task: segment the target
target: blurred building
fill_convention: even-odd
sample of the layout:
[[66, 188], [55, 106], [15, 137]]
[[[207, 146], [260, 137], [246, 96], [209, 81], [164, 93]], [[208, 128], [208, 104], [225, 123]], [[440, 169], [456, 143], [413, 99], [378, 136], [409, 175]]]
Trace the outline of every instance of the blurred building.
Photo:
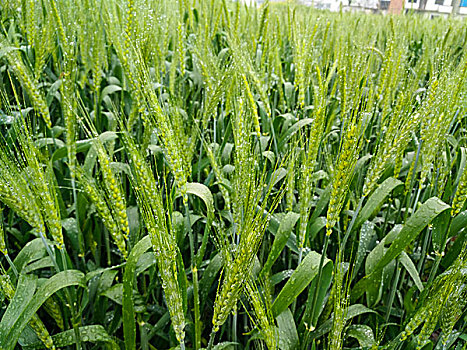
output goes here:
[[[298, 0], [299, 3], [319, 9], [334, 11], [339, 11], [342, 7], [342, 10], [347, 11], [379, 12], [396, 14], [410, 11], [421, 12], [431, 17], [442, 16], [446, 16], [452, 13], [455, 13], [463, 16], [467, 16], [467, 0]], [[254, 4], [259, 5], [265, 2], [265, 0], [238, 0], [244, 3], [252, 5]], [[268, 0], [271, 2], [287, 2], [287, 0]]]
[[378, 10], [379, 6], [379, 0], [302, 0], [299, 2], [306, 5], [313, 6], [319, 9], [326, 9], [332, 11], [339, 11], [341, 7], [346, 11], [350, 10], [357, 11], [366, 11], [373, 12]]
[[467, 0], [405, 0], [404, 7], [406, 11], [413, 11], [424, 12], [432, 17], [442, 15], [446, 16], [450, 14], [454, 11], [461, 15], [467, 15]]

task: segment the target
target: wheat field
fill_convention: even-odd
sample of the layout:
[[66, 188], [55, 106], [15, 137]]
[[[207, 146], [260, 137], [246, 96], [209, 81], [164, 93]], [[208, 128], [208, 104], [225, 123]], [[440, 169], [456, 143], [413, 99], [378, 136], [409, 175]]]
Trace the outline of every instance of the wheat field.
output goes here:
[[233, 350], [264, 348], [269, 350], [366, 349], [467, 349], [467, 131], [467, 22], [459, 18], [429, 19], [411, 13], [399, 16], [319, 11], [289, 1], [252, 7], [228, 0], [2, 0], [0, 10], [0, 349], [184, 349]]

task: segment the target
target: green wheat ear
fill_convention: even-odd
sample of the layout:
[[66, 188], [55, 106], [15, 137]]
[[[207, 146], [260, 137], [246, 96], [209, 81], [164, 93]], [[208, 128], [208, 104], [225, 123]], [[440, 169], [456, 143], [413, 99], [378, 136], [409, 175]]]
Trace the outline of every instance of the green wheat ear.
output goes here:
[[93, 145], [92, 151], [96, 153], [101, 177], [100, 183], [94, 179], [91, 174], [87, 173], [83, 169], [78, 166], [75, 170], [78, 181], [88, 197], [96, 207], [98, 213], [123, 256], [126, 260], [128, 253], [126, 244], [130, 231], [127, 210], [127, 206], [121, 178], [112, 167], [113, 159], [113, 155], [107, 149], [97, 132], [96, 127], [87, 115], [83, 121], [82, 127], [89, 136], [92, 137]]
[[8, 252], [5, 241], [5, 232], [3, 226], [3, 216], [2, 214], [3, 210], [0, 206], [0, 253], [2, 253], [4, 255], [8, 255]]
[[467, 170], [464, 168], [463, 172], [458, 184], [452, 203], [452, 207], [453, 209], [451, 213], [452, 216], [456, 216], [462, 209], [464, 206], [465, 202], [467, 199]]
[[59, 249], [64, 249], [64, 241], [59, 206], [58, 202], [55, 176], [51, 164], [44, 165], [39, 162], [42, 156], [32, 139], [30, 128], [24, 120], [22, 122], [22, 132], [19, 133], [19, 143], [20, 147], [19, 151], [23, 159], [17, 159], [20, 165], [23, 169], [26, 180], [29, 184], [38, 206], [41, 210], [43, 219], [51, 235], [57, 244]]
[[54, 239], [59, 246], [63, 246], [63, 237], [61, 234], [61, 225], [58, 219], [57, 212], [56, 203], [54, 199], [55, 184], [50, 185], [47, 180], [42, 165], [39, 165], [37, 158], [39, 155], [35, 147], [31, 142], [30, 137], [19, 133], [20, 147], [11, 149], [12, 146], [6, 146], [6, 142], [3, 138], [0, 142], [0, 200], [14, 211], [34, 228], [39, 232], [39, 234], [45, 237], [46, 233], [46, 224]]
[[[20, 55], [15, 48], [14, 50], [6, 54], [9, 63], [13, 71], [16, 76], [20, 81], [23, 87], [30, 97], [33, 105], [38, 114], [41, 115], [48, 128], [52, 128], [52, 123], [49, 110], [46, 102], [44, 97], [38, 88], [34, 79], [32, 75], [28, 70], [22, 59]], [[4, 40], [0, 45], [0, 47], [8, 47]]]
[[5, 156], [0, 156], [0, 199], [5, 205], [9, 207], [33, 227], [41, 232], [45, 232], [44, 222], [39, 208], [32, 192], [27, 182], [24, 178], [24, 174], [20, 170], [7, 156], [8, 152], [3, 148], [1, 153]]
[[245, 284], [245, 293], [252, 307], [252, 314], [248, 313], [254, 327], [258, 328], [266, 345], [268, 350], [275, 350], [278, 348], [279, 338], [278, 330], [272, 315], [270, 299], [265, 294], [265, 284], [261, 283], [263, 292], [261, 292], [259, 286], [252, 279]]
[[[177, 263], [178, 255], [180, 254], [173, 231], [168, 223], [171, 219], [166, 217], [166, 211], [163, 200], [161, 190], [154, 177], [152, 170], [128, 131], [124, 129], [121, 134], [123, 142], [129, 156], [131, 172], [131, 180], [133, 188], [135, 192], [142, 217], [151, 240], [157, 263], [162, 281], [162, 285], [166, 298], [165, 298], [172, 322], [172, 325], [179, 343], [184, 345], [186, 323], [183, 308], [182, 296], [178, 279], [179, 267]], [[120, 127], [124, 128], [122, 122]]]
[[362, 144], [360, 134], [360, 130], [362, 126], [361, 121], [350, 121], [343, 138], [336, 166], [333, 177], [329, 205], [327, 213], [326, 231], [326, 235], [331, 235], [333, 228], [336, 224], [343, 206], [350, 182], [353, 177], [353, 171], [357, 162], [360, 149]]
[[98, 214], [106, 228], [109, 232], [123, 256], [126, 260], [128, 254], [127, 252], [125, 238], [118, 224], [117, 225], [118, 216], [116, 220], [112, 213], [112, 202], [109, 202], [107, 194], [97, 182], [80, 167], [78, 167], [76, 173], [78, 182], [81, 186], [85, 195], [89, 198], [91, 202], [96, 208]]
[[[429, 340], [430, 335], [431, 335], [438, 323], [441, 325], [443, 332], [450, 333], [461, 315], [465, 310], [466, 303], [465, 298], [466, 293], [465, 289], [465, 285], [467, 278], [464, 271], [467, 266], [467, 251], [465, 243], [462, 251], [449, 269], [435, 279], [428, 295], [419, 309], [407, 324], [400, 338], [401, 341], [405, 340], [410, 336], [414, 335], [417, 345], [417, 349], [421, 349]], [[422, 325], [418, 334], [416, 334], [416, 330]]]
[[317, 162], [317, 159], [323, 137], [322, 135], [326, 125], [326, 107], [325, 96], [328, 84], [322, 81], [321, 71], [317, 65], [315, 68], [316, 72], [317, 87], [314, 90], [314, 96], [317, 101], [317, 107], [314, 113], [313, 119], [307, 139], [304, 143], [300, 165], [301, 175], [299, 189], [300, 225], [298, 239], [301, 255], [305, 244], [306, 230], [311, 209], [313, 189], [313, 180], [312, 175], [314, 174]]
[[[276, 195], [271, 195], [272, 187], [264, 183], [265, 179], [264, 174], [245, 174], [240, 171], [235, 175], [240, 179], [246, 179], [242, 182], [245, 195], [241, 202], [237, 196], [238, 203], [233, 207], [234, 213], [234, 226], [235, 234], [233, 238], [233, 242], [229, 242], [225, 235], [219, 238], [220, 244], [225, 261], [223, 271], [223, 279], [216, 296], [212, 321], [213, 327], [211, 337], [220, 330], [221, 326], [225, 323], [229, 314], [235, 310], [239, 297], [243, 292], [250, 275], [254, 259], [258, 250], [268, 224], [270, 215], [276, 207], [283, 195], [283, 190]], [[251, 167], [255, 164], [253, 158], [246, 158], [245, 162], [240, 164]], [[239, 159], [243, 159], [241, 152], [245, 152], [245, 148], [240, 147], [240, 151], [237, 149]], [[263, 199], [263, 188], [267, 189]], [[268, 204], [268, 198], [272, 198], [272, 203]]]

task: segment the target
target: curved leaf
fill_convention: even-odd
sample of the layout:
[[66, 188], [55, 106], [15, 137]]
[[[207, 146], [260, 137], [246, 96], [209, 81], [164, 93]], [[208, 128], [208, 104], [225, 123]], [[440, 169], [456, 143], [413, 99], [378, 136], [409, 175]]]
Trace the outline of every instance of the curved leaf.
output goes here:
[[209, 188], [203, 184], [199, 183], [187, 183], [187, 192], [191, 194], [195, 195], [202, 199], [206, 206], [208, 214], [208, 218], [212, 219], [214, 216], [214, 203], [212, 194]]
[[329, 184], [320, 194], [320, 196], [315, 208], [310, 219], [311, 223], [312, 222], [318, 218], [324, 210], [328, 204], [330, 197], [331, 186]]
[[384, 246], [391, 243], [400, 232], [402, 228], [402, 225], [396, 225], [367, 256], [365, 263], [365, 273], [368, 275], [372, 274], [371, 283], [367, 285], [366, 292], [368, 305], [374, 305], [381, 299], [384, 285], [386, 285], [390, 282], [395, 265], [394, 260], [383, 269], [373, 274], [374, 270], [382, 256], [383, 256], [388, 249]]
[[366, 221], [377, 214], [387, 197], [397, 188], [403, 185], [402, 182], [392, 177], [390, 177], [380, 184], [374, 192], [370, 196], [357, 217], [354, 228], [357, 228], [363, 224]]
[[[345, 320], [346, 322], [354, 317], [367, 313], [377, 313], [372, 310], [361, 304], [353, 304], [348, 307], [346, 311]], [[310, 333], [310, 338], [312, 339], [320, 337], [327, 333], [331, 330], [333, 321], [333, 314], [331, 317], [323, 323], [315, 330]]]
[[[274, 235], [276, 235], [280, 225], [281, 220], [283, 219], [284, 215], [283, 213], [279, 213], [275, 215], [270, 215], [270, 217], [269, 224], [267, 229]], [[296, 253], [298, 253], [298, 248], [296, 242], [297, 242], [296, 237], [296, 235], [292, 232], [289, 237], [286, 244], [288, 248], [292, 251]], [[268, 215], [266, 211], [265, 210], [265, 215]], [[258, 207], [259, 210], [262, 210], [259, 206]]]
[[[76, 142], [76, 153], [79, 153], [87, 151], [92, 145], [92, 139], [89, 139], [85, 140], [80, 140]], [[67, 150], [66, 146], [65, 146], [56, 150], [53, 154], [51, 158], [51, 162], [53, 162], [61, 159], [66, 157], [68, 153], [67, 154]]]
[[[317, 274], [321, 257], [321, 255], [313, 251], [306, 255], [304, 259], [291, 276], [280, 292], [273, 304], [271, 309], [273, 317], [276, 317], [287, 309], [287, 308], [309, 284]], [[326, 258], [323, 265], [325, 265], [331, 261]]]
[[371, 242], [376, 234], [375, 229], [375, 224], [369, 221], [365, 221], [362, 225], [358, 242], [358, 247], [354, 265], [353, 269], [352, 278], [353, 279], [359, 271], [364, 258], [369, 250]]
[[109, 85], [104, 88], [101, 93], [101, 100], [102, 100], [107, 96], [113, 93], [121, 91], [122, 89], [120, 86], [111, 84], [113, 85]]
[[27, 304], [22, 312], [15, 314], [15, 320], [12, 326], [7, 328], [6, 320], [2, 320], [0, 324], [0, 334], [5, 334], [5, 337], [0, 336], [0, 348], [7, 350], [13, 350], [24, 328], [32, 317], [46, 300], [57, 291], [66, 287], [77, 285], [85, 286], [85, 276], [82, 272], [75, 270], [69, 270], [60, 272], [50, 278], [38, 289], [36, 293]]
[[271, 175], [271, 181], [270, 186], [273, 187], [280, 181], [284, 178], [285, 178], [287, 174], [287, 170], [286, 169], [281, 167], [281, 168], [276, 169]]
[[452, 237], [458, 234], [460, 230], [464, 229], [467, 225], [467, 210], [462, 212], [461, 212], [454, 217], [451, 224], [450, 230], [449, 237]]
[[278, 229], [275, 236], [274, 241], [266, 262], [261, 270], [260, 275], [263, 275], [270, 270], [272, 266], [284, 248], [291, 234], [294, 227], [300, 216], [296, 213], [292, 212], [288, 212], [285, 216], [281, 221]]
[[432, 234], [432, 241], [433, 247], [436, 252], [440, 253], [444, 251], [447, 238], [449, 227], [451, 220], [451, 216], [449, 211], [445, 211], [440, 215], [433, 220], [432, 229], [431, 236]]
[[289, 308], [277, 316], [277, 323], [279, 330], [279, 349], [284, 350], [293, 350], [299, 348], [299, 339], [294, 319], [292, 313]]
[[347, 337], [351, 337], [356, 338], [361, 348], [370, 347], [374, 345], [375, 344], [375, 340], [373, 330], [367, 325], [351, 325], [347, 330], [346, 335]]
[[52, 267], [54, 266], [49, 256], [46, 256], [32, 263], [27, 265], [23, 270], [23, 273], [27, 274], [32, 272], [36, 270], [45, 268]]
[[204, 303], [211, 287], [215, 280], [217, 275], [221, 269], [223, 264], [223, 258], [221, 254], [217, 254], [210, 260], [208, 265], [203, 274], [201, 279], [199, 283], [199, 288], [200, 292], [201, 302]]
[[424, 290], [423, 285], [417, 270], [413, 262], [408, 255], [404, 252], [402, 252], [399, 259], [401, 263], [407, 271], [412, 278], [415, 284], [419, 290], [420, 292]]
[[14, 264], [18, 272], [21, 273], [22, 269], [28, 264], [32, 262], [40, 259], [46, 255], [46, 250], [42, 241], [40, 238], [37, 238], [26, 244], [23, 248], [18, 254], [15, 260], [14, 259]]
[[35, 141], [35, 145], [39, 148], [45, 147], [46, 146], [51, 145], [55, 146], [59, 148], [64, 147], [66, 147], [64, 142], [62, 140], [54, 138], [41, 138]]
[[373, 268], [371, 274], [366, 276], [357, 283], [354, 287], [351, 294], [353, 301], [362, 295], [369, 284], [371, 284], [373, 275], [378, 275], [382, 270], [386, 266], [404, 251], [404, 250], [418, 235], [423, 229], [439, 215], [447, 210], [450, 210], [450, 206], [443, 202], [438, 197], [432, 197], [425, 202], [407, 221], [397, 236], [393, 240], [391, 245], [379, 260], [377, 264]]
[[303, 127], [310, 124], [315, 120], [310, 118], [306, 118], [301, 120], [291, 126], [279, 140], [278, 145], [278, 149], [282, 150], [284, 146], [291, 137], [299, 130]]
[[409, 218], [400, 232], [394, 240], [386, 253], [379, 262], [375, 270], [381, 269], [400, 254], [418, 235], [432, 220], [445, 211], [450, 210], [450, 206], [443, 202], [438, 197], [433, 197], [429, 199]]
[[25, 308], [32, 298], [36, 289], [37, 277], [32, 275], [21, 275], [17, 284], [15, 294], [3, 316], [0, 325], [0, 344], [2, 339], [13, 325], [18, 315], [24, 312]]
[[328, 290], [331, 285], [333, 274], [333, 264], [334, 263], [330, 262], [323, 267], [322, 274], [318, 288], [318, 292], [316, 300], [316, 305], [314, 308], [314, 315], [310, 315], [313, 308], [313, 296], [317, 287], [317, 279], [313, 279], [310, 286], [309, 291], [308, 298], [305, 311], [301, 321], [300, 328], [300, 332], [304, 331], [305, 327], [305, 323], [309, 326], [316, 326], [320, 315], [325, 307], [327, 299], [327, 294]]
[[[94, 343], [101, 342], [107, 343], [111, 348], [116, 350], [120, 349], [114, 340], [108, 334], [104, 327], [100, 325], [91, 325], [89, 326], [84, 326], [79, 328], [80, 337], [80, 341], [85, 342], [90, 342]], [[53, 341], [55, 346], [59, 348], [70, 346], [76, 343], [74, 331], [75, 330], [71, 329], [52, 336]], [[25, 344], [24, 347], [26, 349], [38, 349], [45, 348], [44, 343], [34, 343], [32, 344]]]
[[321, 230], [325, 228], [327, 222], [326, 217], [322, 216], [314, 220], [309, 226], [307, 231], [307, 235], [310, 237], [306, 239], [308, 240], [306, 241], [312, 241]]

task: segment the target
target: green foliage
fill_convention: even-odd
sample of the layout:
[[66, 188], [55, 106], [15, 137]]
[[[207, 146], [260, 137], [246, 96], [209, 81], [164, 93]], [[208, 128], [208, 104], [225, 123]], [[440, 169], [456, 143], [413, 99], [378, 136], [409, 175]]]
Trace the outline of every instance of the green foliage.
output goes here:
[[410, 14], [395, 16], [323, 12], [291, 2], [282, 5], [267, 1], [255, 8], [226, 0], [2, 0], [0, 10], [0, 348], [139, 349], [246, 349], [265, 347], [270, 350], [368, 348], [409, 349], [460, 349], [466, 347], [467, 269], [467, 176], [466, 165], [467, 67], [465, 23], [455, 18], [427, 19]]

